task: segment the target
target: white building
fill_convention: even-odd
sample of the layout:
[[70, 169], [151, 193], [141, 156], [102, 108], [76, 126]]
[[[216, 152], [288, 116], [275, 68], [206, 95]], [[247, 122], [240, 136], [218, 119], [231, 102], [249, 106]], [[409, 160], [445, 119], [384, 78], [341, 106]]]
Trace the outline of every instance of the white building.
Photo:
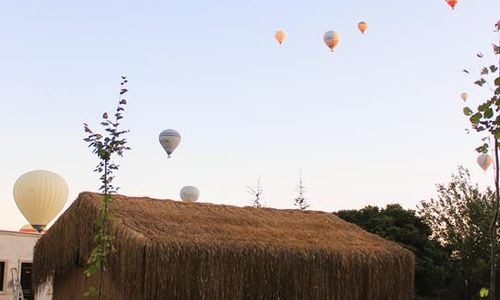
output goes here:
[[6, 231], [0, 230], [0, 300], [14, 300], [13, 274], [18, 274], [23, 291], [25, 300], [48, 300], [52, 299], [51, 293], [48, 289], [39, 295], [34, 296], [31, 287], [31, 271], [34, 245], [41, 235], [32, 230], [27, 230], [23, 227], [21, 232]]

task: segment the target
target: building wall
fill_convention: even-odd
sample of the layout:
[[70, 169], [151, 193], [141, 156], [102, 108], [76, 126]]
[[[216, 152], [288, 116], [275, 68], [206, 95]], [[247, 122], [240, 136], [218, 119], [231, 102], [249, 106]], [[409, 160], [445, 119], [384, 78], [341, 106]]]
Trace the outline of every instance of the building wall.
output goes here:
[[[33, 253], [34, 245], [41, 235], [37, 234], [6, 231], [0, 231], [0, 261], [5, 261], [4, 287], [4, 291], [0, 291], [0, 300], [12, 300], [13, 296], [11, 268], [21, 269], [21, 263], [31, 263], [33, 258]], [[48, 287], [44, 291], [35, 297], [36, 300], [51, 300], [52, 298], [51, 292]]]

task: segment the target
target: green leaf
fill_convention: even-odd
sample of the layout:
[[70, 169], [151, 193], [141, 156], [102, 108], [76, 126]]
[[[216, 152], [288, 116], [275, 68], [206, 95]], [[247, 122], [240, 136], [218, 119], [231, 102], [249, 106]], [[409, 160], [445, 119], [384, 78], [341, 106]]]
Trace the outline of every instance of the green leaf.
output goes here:
[[475, 125], [476, 124], [478, 124], [482, 116], [483, 115], [479, 112], [476, 113], [470, 117], [470, 119], [471, 123]]
[[500, 46], [493, 44], [493, 47], [495, 55], [499, 55], [500, 53]]
[[489, 289], [483, 287], [483, 289], [482, 287], [479, 293], [481, 298], [485, 298], [488, 297], [489, 293]]
[[466, 116], [471, 116], [473, 113], [473, 111], [468, 107], [464, 107], [463, 112]]
[[489, 145], [486, 143], [481, 146], [480, 146], [475, 149], [476, 151], [477, 152], [481, 154], [487, 154], [488, 152]]
[[484, 113], [484, 117], [488, 119], [493, 117], [493, 110], [490, 108], [488, 108]]
[[488, 110], [489, 106], [487, 103], [484, 103], [478, 106], [478, 111], [483, 112], [487, 110]]
[[484, 145], [479, 147], [478, 147], [474, 150], [477, 150], [475, 151], [481, 154], [487, 154], [488, 152], [488, 145]]
[[92, 286], [88, 288], [87, 288], [84, 293], [84, 297], [93, 297], [97, 295], [98, 293], [96, 288]]
[[500, 77], [499, 77], [494, 80], [494, 84], [497, 86], [500, 86]]

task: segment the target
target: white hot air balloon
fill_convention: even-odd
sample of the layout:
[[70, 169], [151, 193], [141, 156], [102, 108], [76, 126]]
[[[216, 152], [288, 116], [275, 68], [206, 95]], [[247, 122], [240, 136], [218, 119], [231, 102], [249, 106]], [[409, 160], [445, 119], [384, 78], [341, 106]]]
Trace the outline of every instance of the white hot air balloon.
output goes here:
[[182, 201], [189, 202], [194, 202], [198, 200], [199, 196], [199, 189], [193, 186], [185, 186], [181, 189], [180, 194], [180, 196], [182, 200]]
[[180, 143], [181, 139], [181, 135], [175, 130], [171, 129], [167, 129], [167, 130], [162, 131], [159, 136], [159, 141], [162, 146], [168, 155], [169, 158], [174, 151]]
[[326, 31], [323, 38], [325, 43], [330, 49], [333, 53], [334, 48], [339, 44], [340, 40], [340, 34], [334, 31]]
[[485, 171], [490, 167], [493, 162], [493, 158], [490, 155], [486, 154], [482, 154], [478, 156], [477, 161], [477, 162], [481, 168]]
[[463, 101], [465, 102], [468, 98], [468, 93], [464, 92], [462, 93], [460, 94], [462, 95], [460, 95]]
[[42, 232], [46, 225], [60, 212], [67, 200], [68, 196], [68, 188], [67, 184], [63, 178], [57, 174], [46, 170], [36, 170], [25, 173], [18, 178], [14, 185], [13, 192], [15, 201], [19, 209], [28, 221], [38, 232]]

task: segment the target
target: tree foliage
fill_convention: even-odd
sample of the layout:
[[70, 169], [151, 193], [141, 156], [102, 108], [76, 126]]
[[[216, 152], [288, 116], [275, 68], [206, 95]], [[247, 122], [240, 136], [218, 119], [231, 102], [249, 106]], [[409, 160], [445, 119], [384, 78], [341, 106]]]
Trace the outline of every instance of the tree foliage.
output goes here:
[[430, 238], [432, 234], [432, 230], [421, 218], [417, 216], [415, 211], [403, 209], [399, 204], [390, 204], [385, 208], [381, 208], [374, 206], [368, 206], [359, 210], [342, 210], [337, 212], [338, 216], [347, 221], [356, 224], [369, 232], [379, 235], [389, 240], [395, 241], [402, 246], [412, 251], [416, 257], [416, 264], [415, 285], [417, 294], [425, 296], [436, 296], [440, 294], [442, 289], [445, 285], [446, 271], [445, 267], [447, 254], [444, 248], [438, 243]]
[[496, 194], [489, 188], [482, 192], [476, 184], [471, 183], [469, 171], [459, 166], [457, 174], [453, 174], [450, 183], [437, 185], [437, 198], [426, 201], [422, 201], [418, 208], [418, 214], [433, 231], [432, 238], [441, 243], [449, 254], [447, 258], [448, 264], [447, 284], [449, 288], [448, 295], [453, 299], [467, 299], [478, 294], [481, 288], [488, 284], [489, 279], [490, 247], [490, 223], [494, 213], [493, 202]]

